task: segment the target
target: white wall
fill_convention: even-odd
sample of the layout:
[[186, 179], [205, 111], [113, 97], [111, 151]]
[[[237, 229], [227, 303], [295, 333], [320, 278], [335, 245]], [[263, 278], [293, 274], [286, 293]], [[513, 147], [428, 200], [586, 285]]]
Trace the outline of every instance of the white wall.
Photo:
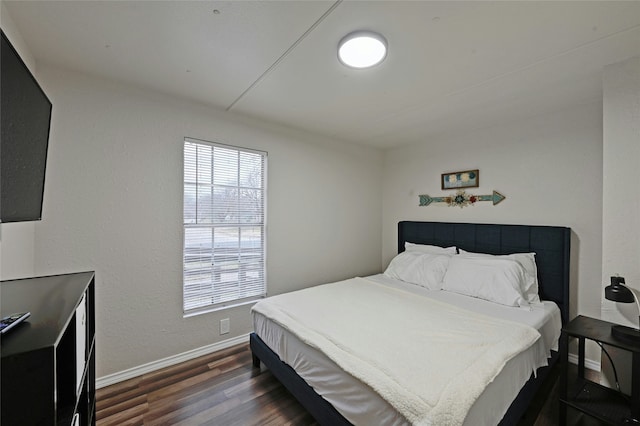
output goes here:
[[[383, 265], [386, 266], [397, 250], [397, 222], [401, 220], [425, 220], [465, 222], [527, 224], [566, 226], [572, 228], [571, 315], [582, 314], [598, 317], [600, 312], [601, 269], [602, 175], [602, 113], [600, 101], [566, 110], [551, 111], [547, 114], [512, 123], [448, 137], [425, 141], [421, 144], [394, 149], [386, 152], [383, 179]], [[469, 189], [469, 193], [490, 195], [494, 189], [508, 197], [496, 206], [486, 202], [463, 208], [435, 204], [418, 208], [418, 194], [437, 196], [456, 192], [440, 190], [440, 173], [479, 168], [481, 187]], [[590, 348], [589, 356], [597, 361], [600, 355], [594, 348]]]
[[[34, 258], [35, 226], [33, 222], [0, 224], [0, 279], [4, 280], [11, 279], [29, 277], [34, 275]], [[0, 27], [32, 73], [36, 74], [36, 63], [8, 12], [4, 3], [0, 1]]]
[[8, 223], [0, 225], [0, 279], [7, 280], [34, 276], [35, 272], [35, 226], [33, 222], [21, 222], [19, 223]]
[[[252, 331], [248, 306], [182, 319], [182, 144], [185, 136], [268, 151], [268, 291], [270, 295], [357, 275], [380, 272], [381, 230], [380, 198], [382, 154], [379, 150], [342, 143], [244, 119], [221, 111], [59, 69], [42, 68], [42, 82], [53, 103], [53, 113], [43, 222], [36, 224], [36, 273], [41, 274], [96, 270], [97, 328], [97, 375], [101, 377]], [[220, 337], [218, 327], [220, 318], [230, 318], [231, 333]]]
[[[640, 160], [640, 56], [605, 67], [603, 74], [603, 220], [602, 288], [610, 282], [610, 276], [617, 274], [625, 277], [627, 285], [640, 291], [640, 197], [638, 167]], [[634, 304], [622, 304], [609, 301], [603, 298], [604, 293], [601, 288], [600, 293], [602, 300], [602, 319], [638, 328], [638, 307]], [[627, 351], [610, 351], [618, 370], [622, 389], [630, 393], [631, 357]], [[602, 383], [614, 383], [609, 362], [603, 356], [603, 371], [606, 379]]]
[[32, 73], [36, 74], [36, 62], [34, 58], [6, 7], [5, 2], [0, 1], [0, 26], [5, 34], [21, 57], [23, 61]]
[[[603, 286], [609, 283], [609, 277], [617, 273], [625, 277], [628, 285], [640, 291], [640, 222], [640, 197], [638, 168], [640, 160], [640, 56], [626, 61], [605, 67], [603, 75], [603, 235], [602, 280]], [[608, 301], [602, 297], [602, 306], [603, 318], [638, 327], [637, 307]]]

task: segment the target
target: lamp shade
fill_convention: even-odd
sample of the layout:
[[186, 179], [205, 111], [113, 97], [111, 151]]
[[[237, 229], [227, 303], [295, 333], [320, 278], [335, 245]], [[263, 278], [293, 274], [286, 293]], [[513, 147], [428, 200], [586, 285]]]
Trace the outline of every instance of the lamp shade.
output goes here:
[[[630, 289], [623, 284], [619, 283], [613, 283], [605, 288], [605, 298], [608, 300], [617, 302], [622, 303], [632, 303], [635, 301], [634, 296]], [[612, 281], [615, 277], [612, 277]]]
[[[640, 303], [633, 290], [625, 285], [625, 279], [622, 277], [615, 276], [611, 278], [611, 284], [605, 288], [605, 298], [608, 300], [621, 303], [636, 303], [640, 312]], [[636, 344], [640, 342], [640, 329], [631, 328], [620, 325], [615, 325], [611, 327], [611, 334], [618, 339]]]

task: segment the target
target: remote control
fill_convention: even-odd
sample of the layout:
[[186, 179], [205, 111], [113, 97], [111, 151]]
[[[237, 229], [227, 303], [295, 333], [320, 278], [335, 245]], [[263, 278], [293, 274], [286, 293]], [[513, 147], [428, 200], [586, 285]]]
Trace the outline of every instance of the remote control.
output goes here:
[[3, 318], [0, 323], [0, 333], [3, 334], [11, 329], [30, 316], [30, 312], [23, 313], [19, 313], [10, 315]]

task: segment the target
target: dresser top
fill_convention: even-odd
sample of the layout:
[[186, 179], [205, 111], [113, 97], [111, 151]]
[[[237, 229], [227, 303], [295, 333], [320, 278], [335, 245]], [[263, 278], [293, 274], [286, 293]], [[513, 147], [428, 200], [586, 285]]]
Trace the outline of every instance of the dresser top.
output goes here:
[[58, 343], [63, 333], [74, 314], [82, 296], [94, 278], [94, 272], [83, 272], [79, 273], [2, 281], [0, 283], [0, 313], [2, 317], [16, 313], [30, 312], [31, 316], [1, 337], [0, 346], [2, 357], [24, 352], [55, 347]]

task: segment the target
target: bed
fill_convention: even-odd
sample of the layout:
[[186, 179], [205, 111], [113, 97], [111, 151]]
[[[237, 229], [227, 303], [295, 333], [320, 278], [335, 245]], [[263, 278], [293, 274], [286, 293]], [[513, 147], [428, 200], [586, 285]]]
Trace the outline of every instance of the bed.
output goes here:
[[[475, 399], [464, 416], [464, 424], [516, 424], [526, 409], [559, 357], [557, 351], [560, 325], [569, 319], [569, 281], [570, 229], [564, 227], [403, 221], [398, 224], [398, 253], [404, 253], [407, 243], [443, 247], [457, 247], [456, 251], [500, 255], [535, 252], [538, 283], [537, 295], [546, 303], [538, 311], [541, 319], [536, 326], [541, 333], [544, 324], [551, 324], [547, 317], [557, 317], [554, 333], [544, 335], [524, 351], [508, 359], [496, 376], [489, 376], [488, 385]], [[280, 327], [277, 316], [270, 318], [262, 308], [253, 313], [255, 332], [249, 336], [254, 365], [258, 368], [261, 361], [322, 425], [374, 424], [420, 424], [422, 417], [414, 417], [412, 412], [403, 411], [393, 399], [396, 394], [386, 392], [384, 386], [367, 380], [375, 371], [353, 371], [350, 364], [330, 359], [326, 347], [309, 344], [304, 333]], [[353, 291], [357, 288], [381, 287], [382, 297], [393, 298], [406, 290], [405, 285], [383, 275], [355, 279], [335, 287], [341, 291]], [[468, 297], [441, 291], [429, 292], [414, 286], [408, 286], [413, 295], [402, 303], [412, 304], [412, 299], [421, 299], [426, 295], [447, 300], [434, 300], [429, 307], [438, 308], [440, 302], [453, 303], [459, 298], [464, 305]], [[534, 351], [549, 353], [549, 358], [534, 365], [535, 374], [529, 373], [519, 365]], [[411, 349], [402, 350], [402, 356], [415, 357], [411, 352], [418, 350], [428, 364], [431, 357], [428, 346], [410, 345]], [[383, 333], [378, 337], [381, 342], [388, 340], [397, 333]], [[277, 299], [295, 305], [299, 299]], [[401, 383], [400, 388], [412, 388], [412, 383]], [[428, 419], [441, 419], [438, 423], [450, 423], [441, 416]], [[514, 321], [510, 316], [496, 321]], [[410, 400], [411, 393], [398, 395]], [[493, 302], [483, 301], [478, 306], [487, 305]], [[336, 335], [329, 338], [332, 342], [340, 337]], [[451, 420], [451, 424], [463, 424], [457, 420]], [[322, 294], [317, 292], [315, 297], [321, 300]], [[499, 412], [501, 417], [491, 418], [497, 414], [491, 412]], [[447, 405], [443, 402], [438, 405], [446, 409]], [[459, 404], [449, 403], [452, 408]], [[332, 285], [317, 287], [323, 289]], [[458, 307], [451, 307], [454, 313]]]

